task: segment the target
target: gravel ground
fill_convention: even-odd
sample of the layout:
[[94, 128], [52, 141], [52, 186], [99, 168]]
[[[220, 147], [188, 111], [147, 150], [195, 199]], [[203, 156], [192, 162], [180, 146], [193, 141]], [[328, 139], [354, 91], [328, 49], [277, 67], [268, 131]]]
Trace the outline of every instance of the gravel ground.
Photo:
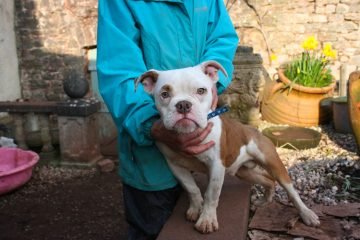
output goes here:
[[[331, 125], [323, 125], [323, 126], [311, 128], [322, 133], [322, 137], [318, 147], [305, 150], [293, 150], [281, 147], [276, 149], [289, 173], [294, 185], [304, 202], [310, 207], [315, 204], [319, 204], [328, 206], [351, 202], [360, 203], [360, 160], [356, 143], [353, 134], [346, 134], [336, 133]], [[272, 233], [259, 230], [249, 230], [248, 235], [248, 239], [260, 239], [265, 240], [272, 239], [294, 239], [294, 236], [290, 236], [282, 233]], [[285, 204], [289, 203], [286, 192], [278, 185], [276, 185], [275, 199]], [[356, 218], [346, 218], [342, 220], [341, 225], [344, 230], [350, 226], [359, 226], [360, 222], [360, 215]], [[262, 197], [262, 189], [258, 186], [253, 186], [251, 200], [253, 201]], [[275, 124], [265, 122], [264, 121], [259, 127], [260, 131]], [[251, 216], [256, 211], [256, 207], [251, 203]], [[349, 237], [342, 237], [341, 240], [353, 240], [359, 238]], [[303, 240], [305, 238], [299, 237], [297, 239]]]
[[94, 169], [80, 169], [62, 168], [51, 166], [37, 165], [30, 181], [22, 187], [10, 193], [0, 196], [0, 240], [7, 240], [122, 240], [126, 239], [127, 227], [124, 214], [122, 198], [122, 185], [116, 171], [108, 173], [102, 173]]
[[[360, 202], [360, 158], [357, 152], [357, 146], [353, 134], [341, 134], [334, 131], [331, 125], [324, 125], [313, 129], [322, 133], [322, 137], [318, 147], [305, 150], [293, 150], [285, 148], [276, 148], [279, 154], [292, 179], [295, 186], [304, 201], [311, 205], [313, 203], [320, 203], [326, 205], [333, 205], [342, 202]], [[276, 198], [280, 201], [287, 201], [287, 196], [281, 187], [277, 186], [276, 191]], [[260, 125], [260, 130], [273, 125], [265, 122]], [[255, 188], [252, 198], [254, 199], [261, 195]]]

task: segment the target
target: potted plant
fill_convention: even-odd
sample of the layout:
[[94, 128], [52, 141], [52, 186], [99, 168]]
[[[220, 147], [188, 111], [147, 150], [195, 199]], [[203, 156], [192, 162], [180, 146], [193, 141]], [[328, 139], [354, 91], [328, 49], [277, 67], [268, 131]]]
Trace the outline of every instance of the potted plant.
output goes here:
[[322, 49], [319, 49], [319, 42], [312, 36], [305, 40], [302, 44], [304, 51], [292, 61], [284, 65], [278, 69], [278, 79], [275, 81], [267, 82], [264, 89], [262, 105], [262, 115], [263, 119], [274, 123], [287, 124], [295, 126], [315, 126], [325, 123], [331, 118], [330, 101], [326, 103], [325, 99], [332, 96], [335, 88], [335, 82], [329, 67], [330, 61], [336, 58], [336, 52], [329, 43], [324, 44]]

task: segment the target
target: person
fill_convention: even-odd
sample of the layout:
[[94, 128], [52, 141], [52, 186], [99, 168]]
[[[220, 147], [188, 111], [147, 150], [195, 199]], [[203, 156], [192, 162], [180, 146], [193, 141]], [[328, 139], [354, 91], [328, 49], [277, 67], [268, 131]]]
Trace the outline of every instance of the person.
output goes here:
[[[214, 142], [200, 143], [212, 129], [210, 124], [205, 128], [186, 135], [177, 135], [172, 131], [165, 128], [159, 120], [160, 116], [155, 106], [153, 98], [147, 94], [141, 86], [135, 92], [134, 80], [149, 69], [167, 70], [194, 66], [206, 60], [214, 60], [220, 63], [228, 73], [228, 79], [220, 73], [220, 78], [214, 89], [220, 95], [230, 83], [233, 70], [232, 62], [238, 43], [238, 38], [229, 16], [222, 0], [119, 0], [115, 1], [99, 0], [98, 19], [97, 67], [100, 92], [109, 110], [118, 129], [119, 149], [119, 172], [123, 185], [123, 195], [126, 219], [129, 224], [129, 239], [155, 239], [163, 225], [170, 215], [181, 191], [163, 156], [157, 148], [154, 142], [159, 141], [163, 142], [172, 148], [185, 154], [192, 155], [203, 152], [213, 146]], [[214, 105], [218, 99], [214, 97]]]

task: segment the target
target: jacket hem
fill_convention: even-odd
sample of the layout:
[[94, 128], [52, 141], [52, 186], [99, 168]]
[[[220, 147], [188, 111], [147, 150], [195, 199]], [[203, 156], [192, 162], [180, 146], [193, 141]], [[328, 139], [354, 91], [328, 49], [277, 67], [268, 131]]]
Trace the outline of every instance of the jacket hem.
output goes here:
[[165, 183], [154, 184], [152, 185], [148, 183], [147, 184], [139, 183], [138, 181], [131, 179], [128, 178], [124, 176], [120, 176], [123, 183], [124, 183], [134, 188], [145, 191], [159, 191], [169, 189], [174, 187], [179, 183], [174, 179], [170, 180]]

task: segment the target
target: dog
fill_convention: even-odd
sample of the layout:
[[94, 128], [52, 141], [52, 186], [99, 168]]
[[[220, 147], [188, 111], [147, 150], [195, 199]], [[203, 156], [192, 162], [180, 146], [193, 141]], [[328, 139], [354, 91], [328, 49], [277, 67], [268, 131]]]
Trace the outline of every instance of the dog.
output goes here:
[[[195, 228], [202, 233], [210, 233], [218, 230], [219, 226], [216, 212], [225, 174], [234, 175], [249, 182], [262, 185], [265, 189], [263, 203], [272, 201], [276, 181], [284, 188], [298, 211], [304, 223], [310, 226], [318, 226], [320, 222], [318, 216], [304, 204], [292, 184], [286, 169], [280, 159], [273, 143], [254, 128], [223, 116], [217, 116], [208, 120], [207, 116], [211, 110], [212, 98], [212, 88], [219, 78], [218, 70], [227, 76], [226, 70], [217, 61], [207, 61], [193, 67], [165, 71], [149, 70], [135, 80], [135, 90], [141, 82], [147, 93], [153, 96], [162, 121], [165, 127], [180, 134], [190, 133], [199, 128], [205, 128], [210, 120], [214, 126], [204, 142], [214, 141], [215, 145], [201, 154], [189, 157], [176, 152], [163, 143], [155, 142], [165, 157], [171, 170], [188, 194], [190, 203], [185, 217], [190, 221], [196, 221]], [[191, 172], [206, 172], [209, 177], [209, 182], [203, 198]]]

